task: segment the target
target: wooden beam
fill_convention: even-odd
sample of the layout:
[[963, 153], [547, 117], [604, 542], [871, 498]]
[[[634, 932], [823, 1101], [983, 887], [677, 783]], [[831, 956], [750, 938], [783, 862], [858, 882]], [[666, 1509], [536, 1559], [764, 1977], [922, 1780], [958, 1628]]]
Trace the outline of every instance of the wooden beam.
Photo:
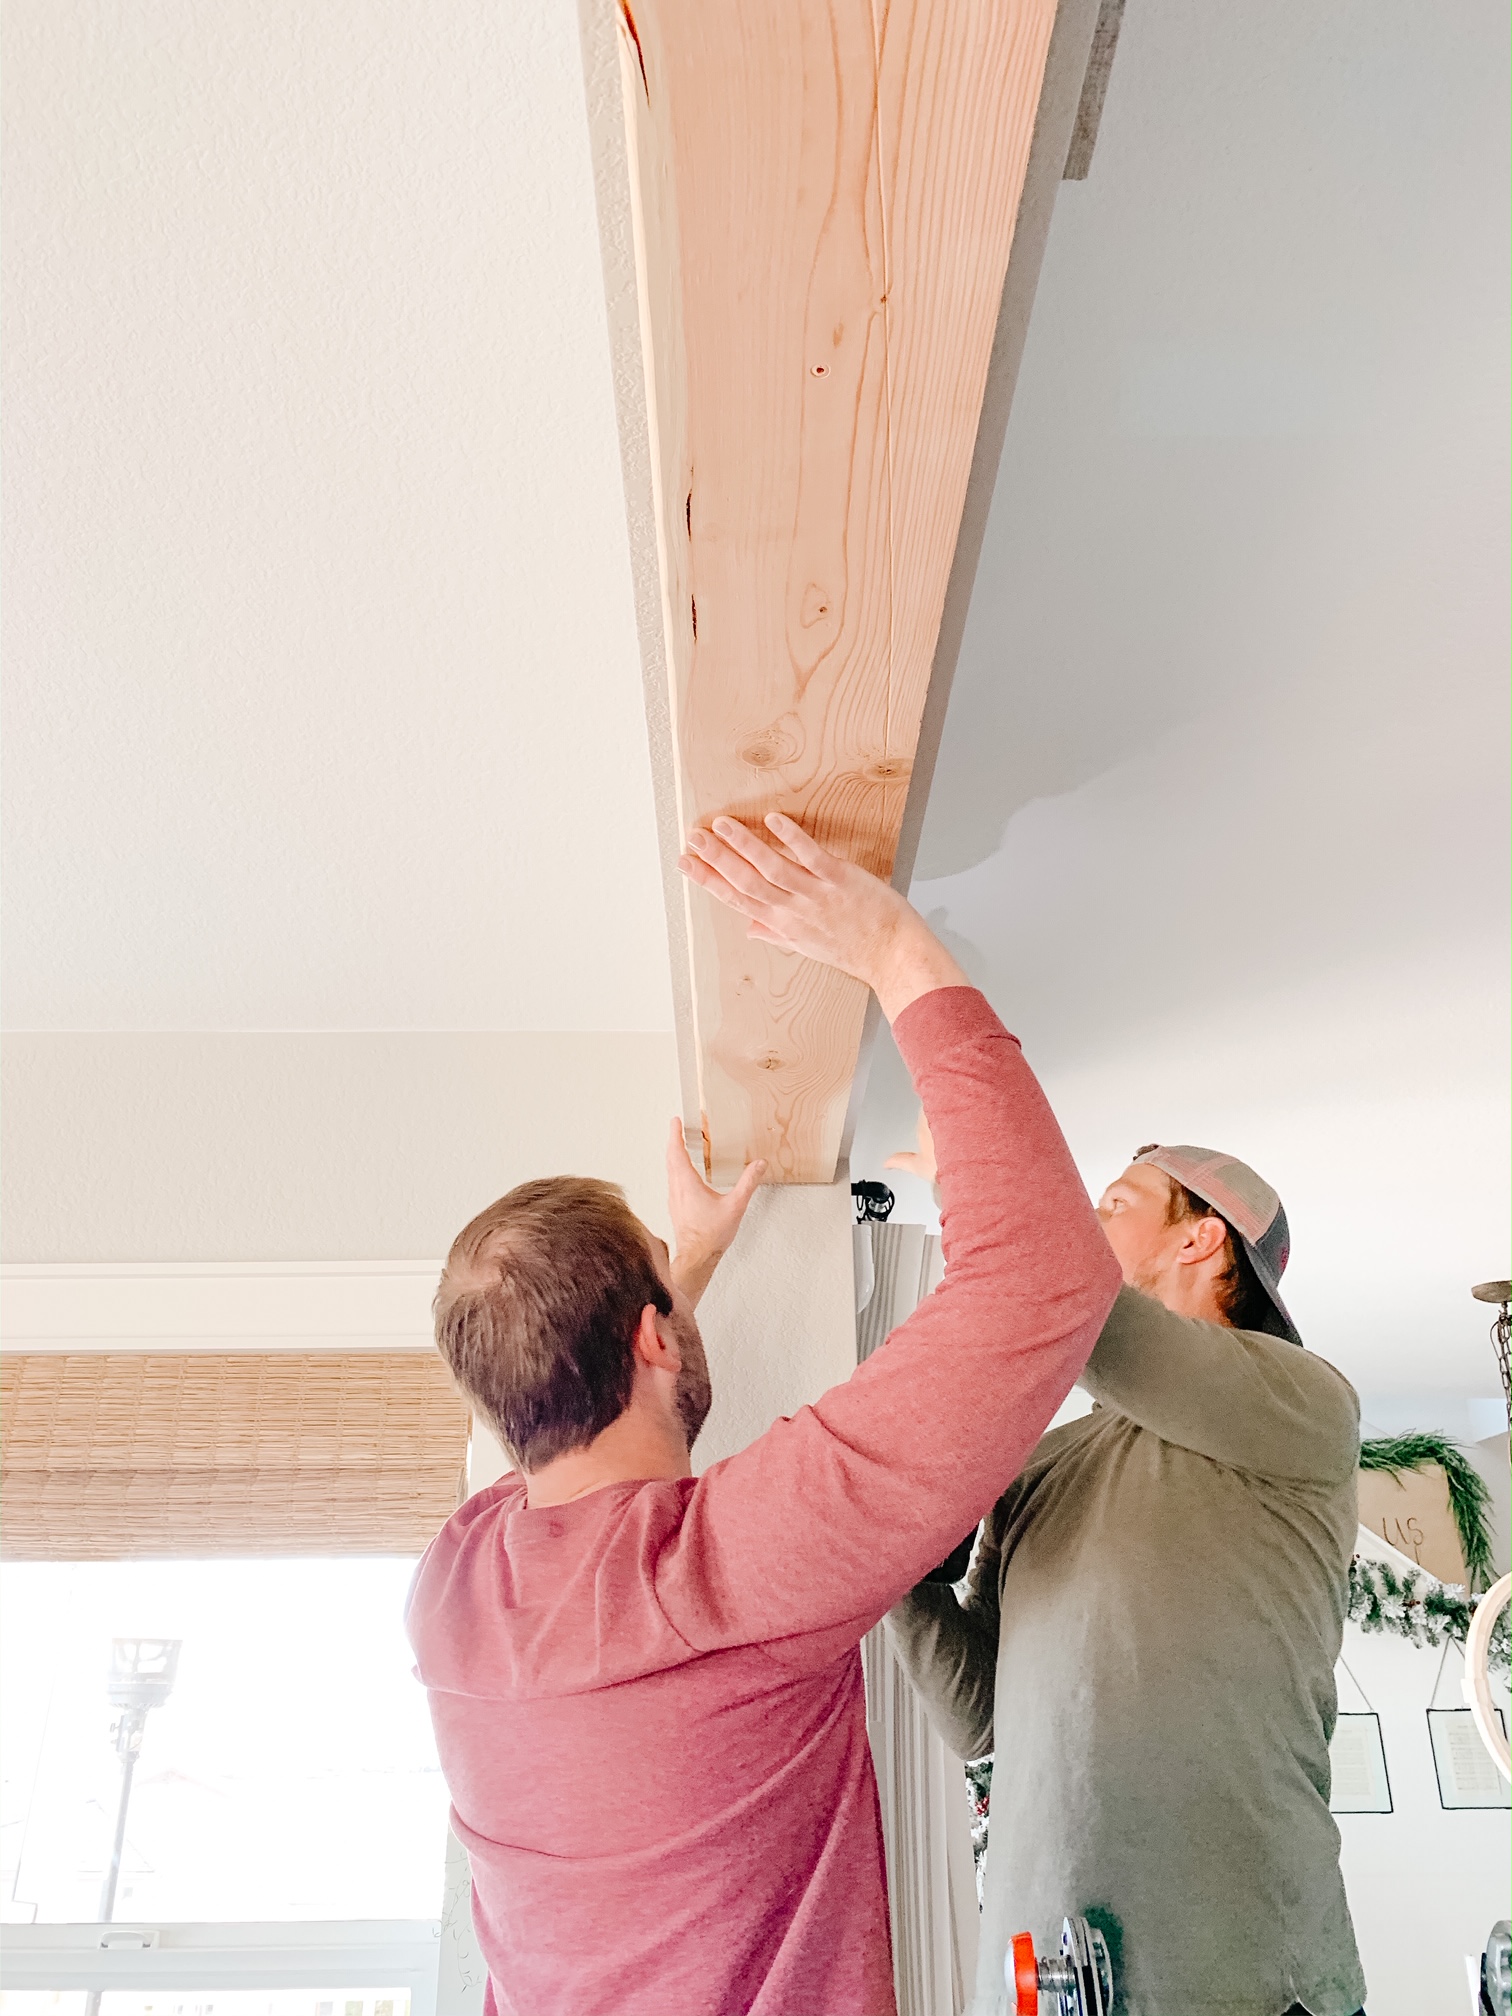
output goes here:
[[[778, 807], [875, 872], [892, 873], [961, 517], [1056, 16], [1055, 0], [801, 0], [777, 10], [706, 0], [622, 0], [618, 16], [665, 672], [678, 825], [729, 812], [753, 822]], [[758, 1152], [784, 1182], [833, 1179], [866, 1006], [858, 984], [746, 939], [737, 919], [690, 891], [685, 914], [692, 1065], [708, 1169], [723, 1182]]]

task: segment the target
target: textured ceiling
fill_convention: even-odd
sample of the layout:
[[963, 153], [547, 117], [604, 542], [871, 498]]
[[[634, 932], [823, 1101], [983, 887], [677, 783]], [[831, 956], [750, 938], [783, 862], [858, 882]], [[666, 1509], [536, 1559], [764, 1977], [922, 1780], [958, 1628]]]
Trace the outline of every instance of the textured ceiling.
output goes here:
[[313, 8], [299, 0], [15, 1], [5, 9], [6, 343], [7, 1021], [23, 1028], [669, 1028], [669, 995], [575, 10], [569, 0]]
[[[1300, 0], [1130, 0], [1090, 180], [1061, 189], [919, 857], [915, 891], [1024, 1040], [1095, 1188], [1148, 1139], [1199, 1140], [1252, 1158], [1281, 1188], [1292, 1214], [1294, 1304], [1316, 1340], [1366, 1388], [1440, 1384], [1496, 1392], [1484, 1317], [1467, 1284], [1506, 1273], [1506, 18], [1500, 6]], [[908, 1089], [883, 1058], [858, 1138], [858, 1163], [873, 1164], [910, 1129]]]

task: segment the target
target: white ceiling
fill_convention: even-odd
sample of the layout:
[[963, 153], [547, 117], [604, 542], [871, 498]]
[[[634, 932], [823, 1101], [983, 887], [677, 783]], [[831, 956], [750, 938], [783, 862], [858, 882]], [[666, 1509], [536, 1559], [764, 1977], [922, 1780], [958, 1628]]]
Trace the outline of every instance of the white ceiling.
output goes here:
[[[12, 0], [5, 13], [9, 1023], [34, 1030], [657, 1030], [671, 1021], [574, 0], [310, 9], [298, 0]], [[1094, 1186], [1153, 1134], [1246, 1153], [1282, 1187], [1293, 1219], [1295, 1306], [1311, 1337], [1370, 1390], [1494, 1391], [1472, 1280], [1505, 1271], [1505, 13], [1496, 0], [1130, 0], [1091, 179], [1062, 188], [920, 858], [918, 893], [1027, 1042]], [[907, 1089], [881, 1059], [857, 1147], [871, 1167], [910, 1125]]]
[[565, 1030], [670, 1028], [670, 1000], [576, 20], [572, 0], [310, 7], [305, 0], [10, 0], [5, 10], [8, 776], [6, 1021], [38, 1029], [396, 1028]]

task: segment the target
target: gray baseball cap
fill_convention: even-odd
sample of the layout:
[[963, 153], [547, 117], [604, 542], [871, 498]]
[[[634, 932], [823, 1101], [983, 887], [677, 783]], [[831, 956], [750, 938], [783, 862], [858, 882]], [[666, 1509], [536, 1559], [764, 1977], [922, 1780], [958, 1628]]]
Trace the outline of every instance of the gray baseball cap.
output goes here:
[[1279, 1292], [1279, 1282], [1289, 1256], [1289, 1227], [1278, 1193], [1247, 1165], [1221, 1152], [1190, 1145], [1157, 1145], [1136, 1156], [1136, 1163], [1153, 1165], [1197, 1195], [1228, 1223], [1241, 1243], [1258, 1280], [1273, 1307], [1275, 1317], [1262, 1328], [1301, 1346], [1302, 1340]]

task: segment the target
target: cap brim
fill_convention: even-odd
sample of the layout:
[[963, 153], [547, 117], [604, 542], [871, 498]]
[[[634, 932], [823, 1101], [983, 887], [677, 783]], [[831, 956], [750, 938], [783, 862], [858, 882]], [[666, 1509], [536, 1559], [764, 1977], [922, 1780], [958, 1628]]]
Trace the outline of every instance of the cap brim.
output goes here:
[[1252, 1243], [1240, 1234], [1240, 1240], [1257, 1280], [1265, 1292], [1275, 1312], [1275, 1326], [1267, 1326], [1268, 1334], [1276, 1334], [1304, 1349], [1303, 1341], [1279, 1291], [1278, 1279]]

